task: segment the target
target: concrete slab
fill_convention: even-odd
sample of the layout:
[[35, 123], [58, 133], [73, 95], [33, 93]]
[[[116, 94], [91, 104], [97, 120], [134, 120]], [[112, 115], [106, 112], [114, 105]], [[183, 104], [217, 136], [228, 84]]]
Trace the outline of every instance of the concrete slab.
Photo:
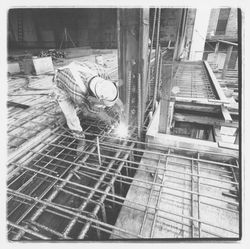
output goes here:
[[[126, 230], [144, 238], [189, 238], [193, 237], [195, 238], [231, 237], [238, 237], [239, 227], [239, 215], [236, 207], [231, 206], [232, 212], [227, 210], [230, 205], [227, 201], [231, 202], [235, 200], [228, 197], [223, 196], [224, 189], [234, 189], [233, 185], [227, 182], [230, 175], [223, 167], [206, 163], [199, 163], [199, 174], [197, 174], [198, 164], [192, 164], [191, 160], [182, 158], [169, 157], [167, 162], [166, 157], [153, 155], [146, 152], [141, 160], [141, 164], [138, 169], [117, 220], [115, 226]], [[136, 236], [129, 235], [114, 230], [115, 235], [110, 236], [112, 240], [118, 238], [116, 235], [126, 238], [136, 238]], [[154, 178], [150, 172], [157, 172], [159, 177]], [[192, 194], [192, 192], [202, 194], [199, 198], [197, 194]], [[211, 199], [206, 196], [214, 197], [216, 199]], [[221, 203], [220, 199], [226, 201]], [[193, 177], [190, 175], [193, 171]], [[200, 175], [199, 181], [197, 175]]]

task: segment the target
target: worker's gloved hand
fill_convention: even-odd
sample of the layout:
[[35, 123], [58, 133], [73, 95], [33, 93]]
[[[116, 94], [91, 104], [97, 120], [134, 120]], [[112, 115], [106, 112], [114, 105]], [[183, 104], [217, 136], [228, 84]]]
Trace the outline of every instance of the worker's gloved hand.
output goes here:
[[76, 150], [77, 148], [77, 153], [76, 151], [77, 155], [77, 156], [81, 156], [80, 155], [84, 150], [86, 146], [86, 141], [84, 140], [79, 140], [77, 146]]
[[117, 99], [116, 103], [111, 107], [109, 107], [105, 108], [109, 116], [117, 122], [120, 122], [121, 120], [124, 115], [124, 107], [122, 101], [119, 99]]
[[101, 122], [110, 126], [112, 125], [113, 121], [113, 120], [107, 113], [105, 109], [100, 109], [99, 111], [95, 112], [91, 112], [86, 109], [87, 108], [83, 108], [81, 109], [83, 117], [86, 120], [90, 119], [92, 120], [96, 120], [96, 124], [100, 123]]
[[105, 108], [105, 105], [98, 99], [94, 97], [90, 96], [88, 96], [87, 99], [88, 104], [89, 108], [90, 109], [95, 112], [98, 112]]
[[100, 111], [97, 115], [97, 119], [102, 122], [109, 126], [111, 126], [113, 124], [114, 120], [109, 114], [108, 116], [108, 113], [104, 110]]

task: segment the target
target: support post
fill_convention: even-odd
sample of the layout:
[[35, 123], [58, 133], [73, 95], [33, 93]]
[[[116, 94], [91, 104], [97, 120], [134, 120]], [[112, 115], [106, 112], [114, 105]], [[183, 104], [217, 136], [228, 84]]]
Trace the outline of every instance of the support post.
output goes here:
[[219, 49], [219, 42], [216, 43], [214, 54], [215, 53], [217, 56]]
[[197, 8], [196, 13], [195, 21], [194, 25], [194, 29], [192, 39], [190, 51], [190, 59], [191, 61], [195, 61], [202, 60], [205, 43], [208, 25], [209, 24], [210, 10], [209, 8]]
[[222, 79], [224, 79], [228, 68], [228, 66], [231, 56], [233, 49], [233, 45], [230, 45], [227, 50], [227, 54], [225, 59], [224, 66], [222, 72]]
[[163, 72], [167, 77], [167, 79], [166, 80], [162, 82], [162, 94], [160, 108], [159, 129], [158, 127], [159, 133], [163, 133], [166, 134], [169, 129], [168, 130], [169, 118], [169, 110], [171, 94], [172, 82], [173, 67], [173, 63], [172, 62], [167, 65], [165, 65], [165, 72]]

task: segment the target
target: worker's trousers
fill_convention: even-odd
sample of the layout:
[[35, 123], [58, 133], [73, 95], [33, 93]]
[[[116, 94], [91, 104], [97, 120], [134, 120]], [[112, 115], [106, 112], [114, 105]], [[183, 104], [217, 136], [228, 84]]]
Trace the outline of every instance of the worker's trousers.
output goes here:
[[80, 124], [80, 121], [77, 115], [76, 107], [75, 105], [69, 97], [66, 92], [59, 88], [56, 88], [55, 92], [57, 101], [66, 119], [67, 124], [70, 130], [72, 130], [72, 132], [77, 134], [82, 132], [82, 128]]

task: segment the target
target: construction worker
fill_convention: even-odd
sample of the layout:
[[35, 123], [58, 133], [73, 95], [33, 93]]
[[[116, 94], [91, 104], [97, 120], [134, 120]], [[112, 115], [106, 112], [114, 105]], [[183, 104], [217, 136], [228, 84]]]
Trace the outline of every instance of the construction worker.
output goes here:
[[119, 98], [118, 87], [115, 83], [111, 81], [103, 66], [99, 64], [90, 62], [73, 62], [68, 65], [57, 69], [54, 79], [56, 83], [56, 97], [59, 105], [66, 119], [68, 127], [72, 132], [73, 136], [79, 140], [77, 149], [80, 153], [84, 149], [85, 145], [83, 130], [80, 124], [80, 121], [77, 115], [77, 106], [81, 111], [85, 119], [86, 118], [92, 118], [100, 120], [109, 125], [119, 120], [123, 112], [123, 104]]

